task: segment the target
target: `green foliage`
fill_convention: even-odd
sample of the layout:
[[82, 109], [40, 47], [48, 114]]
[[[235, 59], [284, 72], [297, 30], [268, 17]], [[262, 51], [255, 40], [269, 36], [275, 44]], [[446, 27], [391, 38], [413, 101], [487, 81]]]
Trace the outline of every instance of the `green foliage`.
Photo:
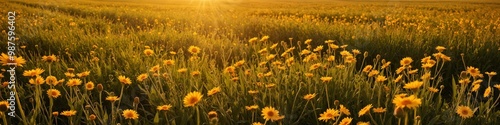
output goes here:
[[[500, 21], [499, 4], [469, 3], [438, 3], [429, 2], [401, 4], [389, 2], [332, 2], [304, 3], [264, 2], [260, 0], [234, 2], [206, 0], [186, 2], [174, 1], [151, 1], [145, 3], [110, 1], [50, 1], [38, 2], [16, 1], [0, 2], [3, 7], [0, 12], [16, 11], [16, 32], [19, 39], [17, 55], [27, 60], [25, 67], [18, 67], [18, 76], [17, 92], [20, 103], [18, 110], [20, 117], [8, 119], [11, 123], [22, 121], [26, 124], [57, 122], [61, 124], [111, 124], [115, 122], [126, 124], [230, 124], [261, 122], [271, 124], [326, 124], [317, 118], [328, 109], [340, 109], [338, 103], [350, 109], [350, 117], [344, 114], [327, 124], [339, 123], [343, 118], [352, 117], [354, 122], [368, 121], [374, 124], [428, 124], [471, 124], [478, 123], [493, 124], [498, 123], [498, 113], [494, 109], [499, 97], [490, 96], [486, 102], [472, 101], [479, 97], [468, 94], [474, 92], [472, 83], [480, 79], [470, 75], [455, 77], [469, 66], [477, 67], [483, 71], [500, 71], [497, 65], [500, 60]], [[395, 96], [402, 93], [415, 96], [421, 100], [421, 105], [414, 109], [404, 108], [404, 117], [396, 117], [392, 114], [397, 107], [392, 102]], [[66, 80], [60, 85], [31, 85], [28, 81], [37, 77], [20, 76], [25, 72], [36, 68], [45, 69], [41, 76], [45, 78], [50, 75]], [[74, 77], [83, 81], [81, 86], [67, 87], [70, 78], [65, 75], [68, 68], [75, 68], [74, 74], [90, 71], [90, 75], [85, 77]], [[262, 117], [261, 108], [272, 106], [285, 118], [277, 122], [267, 121]], [[184, 107], [184, 97], [192, 91], [201, 92], [203, 97], [195, 107]], [[458, 106], [469, 106], [475, 113], [472, 118], [462, 119], [456, 112]], [[450, 62], [443, 62], [434, 56], [436, 45], [448, 48], [442, 54], [452, 57]], [[421, 68], [421, 59], [426, 54], [438, 62], [430, 69]], [[385, 112], [377, 113], [372, 110], [360, 117], [358, 112], [370, 103], [375, 108], [386, 108]], [[121, 113], [126, 109], [133, 109], [140, 115], [138, 120], [127, 120]], [[401, 66], [400, 60], [405, 57], [411, 57], [415, 60], [400, 73], [393, 72]], [[76, 109], [77, 113], [74, 117], [53, 116], [51, 111], [59, 112]], [[404, 89], [405, 84], [413, 81], [421, 81], [425, 84], [417, 90]], [[104, 91], [86, 90], [86, 83], [91, 81], [104, 87]], [[47, 96], [47, 89], [61, 90], [61, 97], [53, 99]], [[55, 54], [58, 62], [45, 62], [41, 57]], [[132, 80], [132, 85], [123, 85], [118, 76], [124, 76]], [[372, 65], [377, 74], [370, 76], [368, 71], [363, 71], [367, 65]], [[201, 53], [193, 54], [187, 49], [191, 46], [201, 47]], [[10, 90], [1, 87], [1, 100], [5, 100]], [[105, 98], [112, 95], [119, 96], [120, 100], [116, 102], [108, 102]], [[158, 111], [156, 106], [173, 105], [168, 111]], [[221, 87], [220, 92], [209, 96], [207, 92], [216, 87]], [[210, 111], [217, 111], [217, 119], [207, 117]], [[244, 107], [258, 104], [259, 109], [250, 111]], [[315, 98], [308, 100], [302, 99], [305, 95], [315, 93]], [[149, 75], [144, 81], [137, 80], [140, 74]], [[175, 61], [174, 65], [164, 65], [166, 59]], [[464, 85], [457, 81], [468, 79], [472, 82]], [[144, 51], [149, 48], [154, 54], [147, 56]], [[388, 79], [376, 82], [378, 76], [383, 76]], [[89, 117], [92, 113], [98, 117], [92, 122]], [[426, 73], [430, 73], [430, 79], [421, 79]], [[313, 54], [302, 54], [304, 50], [309, 50]], [[435, 88], [439, 92], [430, 92], [430, 87]], [[315, 51], [318, 46], [323, 46], [323, 50]], [[0, 27], [7, 27], [7, 23], [1, 23]], [[313, 42], [304, 44], [309, 38]], [[248, 91], [259, 91], [255, 95]], [[235, 65], [243, 59], [242, 65]], [[157, 65], [159, 70], [151, 71]], [[6, 22], [6, 18], [1, 18], [1, 22]], [[443, 87], [452, 91], [447, 93]], [[410, 71], [419, 69], [415, 74]], [[7, 39], [3, 34], [0, 39]], [[0, 46], [7, 46], [3, 41]], [[228, 70], [233, 66], [234, 72]], [[140, 101], [134, 102], [136, 96]], [[184, 68], [188, 71], [178, 71]]]

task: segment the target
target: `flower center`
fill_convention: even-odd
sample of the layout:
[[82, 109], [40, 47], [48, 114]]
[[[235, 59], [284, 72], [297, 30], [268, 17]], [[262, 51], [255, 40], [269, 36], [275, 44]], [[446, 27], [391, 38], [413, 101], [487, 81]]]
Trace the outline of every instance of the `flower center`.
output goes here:
[[267, 115], [270, 117], [273, 117], [274, 116], [274, 112], [270, 111], [268, 113], [267, 111]]
[[193, 96], [190, 100], [191, 103], [194, 103], [198, 101], [198, 99], [194, 97]]
[[412, 104], [411, 100], [405, 99], [400, 103], [403, 105], [407, 105]]

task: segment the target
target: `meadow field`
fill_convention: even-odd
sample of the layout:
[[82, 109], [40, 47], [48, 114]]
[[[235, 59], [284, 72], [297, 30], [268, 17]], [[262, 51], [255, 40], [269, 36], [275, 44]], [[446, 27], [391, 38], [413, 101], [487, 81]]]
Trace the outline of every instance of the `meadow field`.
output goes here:
[[0, 0], [0, 25], [2, 29], [0, 55], [0, 112], [1, 124], [50, 125], [113, 125], [117, 124], [136, 125], [305, 125], [445, 125], [500, 124], [500, 77], [496, 75], [500, 70], [500, 3], [493, 0], [476, 1], [468, 0], [446, 1], [420, 0], [383, 0], [351, 1], [325, 0], [118, 0]]

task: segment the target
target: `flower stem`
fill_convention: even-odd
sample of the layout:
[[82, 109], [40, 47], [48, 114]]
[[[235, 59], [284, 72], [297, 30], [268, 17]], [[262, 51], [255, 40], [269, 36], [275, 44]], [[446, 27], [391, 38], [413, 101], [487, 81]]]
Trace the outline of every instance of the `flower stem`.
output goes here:
[[[313, 103], [311, 103], [311, 105], [313, 108], [314, 114], [316, 118], [317, 119], [318, 118], [317, 114], [316, 109]], [[317, 120], [314, 120], [318, 123], [316, 124], [319, 124], [319, 121]]]
[[170, 125], [170, 122], [167, 115], [166, 111], [164, 112], [165, 118], [167, 125]]
[[329, 109], [330, 107], [330, 103], [328, 95], [329, 95], [328, 90], [328, 88], [325, 83], [325, 92], [327, 103]]
[[119, 98], [120, 98], [118, 101], [118, 107], [117, 107], [119, 110], [121, 102], [124, 88], [124, 85], [122, 84], [121, 90]]
[[201, 125], [200, 122], [200, 117], [199, 108], [197, 105], [196, 109], [197, 117], [197, 125]]
[[8, 125], [6, 117], [6, 114], [4, 113], [2, 113], [3, 124], [6, 125]]
[[405, 116], [404, 125], [408, 125], [408, 113], [406, 113]]
[[372, 113], [368, 113], [368, 115], [369, 115], [371, 120], [374, 124], [375, 125], [379, 125], [377, 123], [371, 114]]
[[50, 113], [52, 113], [53, 105], [53, 98], [50, 98], [49, 96], [49, 107], [50, 105], [49, 109], [49, 113], [48, 111], [49, 115], [49, 124], [52, 124], [52, 116], [54, 116]]
[[111, 115], [112, 113], [111, 124], [115, 125], [113, 124], [115, 124], [115, 114], [114, 110], [115, 112], [114, 103], [113, 101], [111, 104]]

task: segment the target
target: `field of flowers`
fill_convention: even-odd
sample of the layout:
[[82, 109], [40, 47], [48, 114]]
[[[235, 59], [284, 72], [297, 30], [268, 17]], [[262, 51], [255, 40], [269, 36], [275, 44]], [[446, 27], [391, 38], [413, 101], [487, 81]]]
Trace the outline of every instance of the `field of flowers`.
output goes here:
[[[117, 124], [144, 125], [231, 125], [235, 124], [250, 125], [314, 125], [318, 124], [349, 125], [398, 125], [443, 124], [447, 125], [500, 124], [500, 76], [496, 76], [500, 69], [500, 4], [488, 2], [456, 2], [408, 1], [356, 2], [316, 0], [306, 2], [295, 0], [286, 1], [242, 0], [146, 0], [139, 2], [128, 0], [91, 1], [85, 0], [69, 1], [59, 0], [37, 1], [2, 1], [0, 11], [1, 41], [7, 41], [10, 30], [5, 28], [15, 24], [15, 57], [9, 57], [7, 42], [0, 42], [0, 65], [0, 112], [1, 124], [81, 125], [113, 125]], [[16, 12], [15, 23], [9, 24], [8, 12]], [[15, 70], [11, 70], [10, 63], [16, 63]], [[9, 83], [14, 76], [16, 83]]]

